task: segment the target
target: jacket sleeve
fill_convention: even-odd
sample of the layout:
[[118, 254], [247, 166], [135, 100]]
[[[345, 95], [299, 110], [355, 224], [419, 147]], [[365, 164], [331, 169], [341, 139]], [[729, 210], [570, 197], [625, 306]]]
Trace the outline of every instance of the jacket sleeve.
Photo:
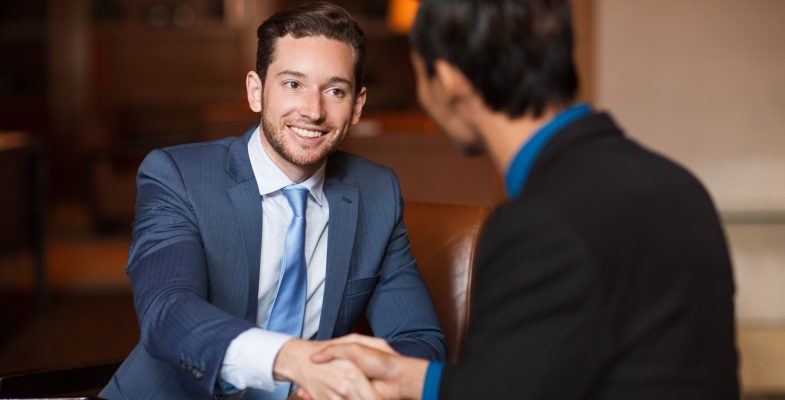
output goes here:
[[611, 341], [608, 312], [602, 308], [603, 286], [597, 269], [580, 235], [557, 218], [549, 217], [546, 211], [524, 213], [519, 209], [512, 213], [508, 207], [505, 212], [498, 212], [489, 219], [480, 243], [474, 281], [472, 318], [467, 339], [458, 364], [445, 366], [439, 395], [443, 399], [509, 398], [542, 399], [582, 399], [609, 351]]
[[208, 394], [214, 392], [224, 354], [231, 340], [244, 331], [254, 326], [250, 323], [234, 317], [207, 302], [207, 264], [197, 221], [177, 164], [165, 150], [156, 150], [149, 154], [140, 166], [137, 178], [136, 217], [133, 228], [134, 241], [131, 247], [126, 270], [132, 284], [135, 306], [141, 332], [141, 343], [149, 354], [191, 373]]
[[443, 361], [446, 357], [446, 343], [431, 298], [412, 255], [407, 230], [403, 220], [403, 202], [401, 198], [397, 177], [390, 171], [392, 194], [395, 198], [394, 227], [388, 242], [382, 263], [379, 281], [366, 308], [366, 314], [375, 336], [385, 338], [391, 346], [401, 354], [438, 361]]

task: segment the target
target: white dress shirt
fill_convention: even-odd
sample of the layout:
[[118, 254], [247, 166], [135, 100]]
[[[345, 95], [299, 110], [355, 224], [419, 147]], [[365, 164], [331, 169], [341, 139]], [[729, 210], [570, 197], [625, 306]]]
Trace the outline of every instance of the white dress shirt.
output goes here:
[[[285, 237], [293, 212], [281, 189], [294, 184], [272, 161], [262, 146], [259, 127], [248, 142], [248, 151], [251, 164], [259, 189], [262, 205], [261, 259], [256, 323], [260, 327], [247, 330], [233, 340], [226, 351], [220, 375], [222, 380], [241, 390], [249, 387], [272, 391], [275, 387], [272, 371], [275, 359], [280, 349], [291, 336], [265, 330], [275, 297], [280, 276]], [[307, 268], [307, 291], [302, 338], [310, 338], [318, 331], [324, 291], [329, 212], [329, 206], [323, 191], [326, 162], [310, 178], [295, 186], [307, 188], [309, 192], [306, 205], [306, 227], [304, 249]]]

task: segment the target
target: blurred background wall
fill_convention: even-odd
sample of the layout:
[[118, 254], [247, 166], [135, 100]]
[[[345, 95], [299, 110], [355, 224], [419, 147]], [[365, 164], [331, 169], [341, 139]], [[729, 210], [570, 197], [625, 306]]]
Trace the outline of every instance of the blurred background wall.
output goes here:
[[[23, 299], [38, 285], [53, 295], [49, 304], [92, 304], [94, 300], [67, 303], [59, 294], [108, 293], [123, 296], [118, 304], [126, 307], [128, 327], [134, 323], [124, 266], [133, 215], [135, 170], [144, 155], [155, 147], [241, 134], [259, 119], [245, 106], [244, 75], [255, 66], [256, 26], [275, 11], [299, 1], [269, 0], [1, 0], [0, 5], [0, 133], [0, 147], [29, 162], [0, 165], [0, 210], [0, 225], [23, 245], [0, 249], [0, 299], [21, 299], [19, 307], [2, 307], [0, 317], [6, 333], [0, 335], [0, 372], [75, 361], [40, 344], [49, 340], [80, 342], [83, 362], [100, 353], [86, 337], [51, 338], [35, 330], [46, 323], [30, 318], [37, 306]], [[746, 392], [757, 396], [785, 393], [785, 296], [780, 288], [785, 284], [785, 117], [785, 26], [778, 21], [785, 12], [782, 0], [573, 0], [576, 37], [576, 57], [582, 82], [581, 99], [610, 110], [632, 137], [684, 164], [705, 182], [723, 214], [736, 268], [742, 372]], [[362, 122], [352, 130], [344, 148], [390, 165], [398, 172], [406, 199], [496, 204], [504, 198], [499, 180], [487, 158], [465, 158], [457, 154], [436, 127], [417, 107], [408, 56], [406, 11], [416, 7], [416, 0], [341, 0], [368, 33], [368, 101]], [[121, 356], [136, 339], [132, 333], [117, 340]], [[47, 271], [43, 279], [33, 272], [40, 263]]]

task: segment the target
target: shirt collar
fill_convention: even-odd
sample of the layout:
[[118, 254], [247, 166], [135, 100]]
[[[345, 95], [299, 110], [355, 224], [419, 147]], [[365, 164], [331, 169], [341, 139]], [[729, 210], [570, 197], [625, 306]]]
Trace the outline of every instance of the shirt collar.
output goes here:
[[248, 151], [252, 169], [258, 186], [260, 195], [268, 195], [288, 186], [294, 185], [305, 188], [308, 190], [313, 200], [321, 207], [324, 205], [324, 194], [323, 189], [325, 174], [326, 161], [322, 163], [319, 169], [306, 180], [298, 184], [291, 181], [273, 162], [261, 144], [261, 138], [260, 127], [257, 126], [248, 143]]

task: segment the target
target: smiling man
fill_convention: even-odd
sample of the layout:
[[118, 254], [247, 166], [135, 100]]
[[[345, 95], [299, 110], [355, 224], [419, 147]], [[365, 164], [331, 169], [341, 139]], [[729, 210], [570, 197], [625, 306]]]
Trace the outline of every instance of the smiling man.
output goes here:
[[[335, 151], [343, 141], [350, 125], [358, 123], [367, 92], [364, 87], [356, 88], [353, 77], [353, 61], [357, 56], [355, 50], [347, 44], [324, 36], [309, 36], [298, 38], [288, 34], [277, 40], [278, 57], [266, 68], [266, 72], [259, 66], [260, 72], [249, 72], [246, 81], [249, 103], [253, 111], [262, 113], [261, 123], [263, 134], [262, 145], [274, 164], [295, 182], [303, 181], [314, 174], [324, 163], [327, 156]], [[259, 74], [264, 74], [264, 81]]]
[[151, 152], [139, 168], [137, 206], [127, 272], [131, 280], [142, 339], [100, 395], [109, 399], [193, 399], [236, 395], [246, 399], [286, 399], [295, 381], [316, 398], [379, 398], [371, 385], [355, 365], [342, 359], [328, 364], [314, 364], [308, 358], [324, 345], [318, 341], [346, 335], [363, 312], [379, 339], [349, 338], [417, 357], [440, 360], [445, 356], [445, 342], [426, 288], [410, 253], [397, 179], [390, 169], [336, 150], [352, 125], [359, 121], [366, 96], [362, 80], [365, 52], [364, 33], [344, 10], [327, 2], [310, 3], [275, 14], [260, 26], [256, 71], [247, 73], [246, 84], [249, 108], [261, 114], [260, 124], [239, 137], [162, 149]]

